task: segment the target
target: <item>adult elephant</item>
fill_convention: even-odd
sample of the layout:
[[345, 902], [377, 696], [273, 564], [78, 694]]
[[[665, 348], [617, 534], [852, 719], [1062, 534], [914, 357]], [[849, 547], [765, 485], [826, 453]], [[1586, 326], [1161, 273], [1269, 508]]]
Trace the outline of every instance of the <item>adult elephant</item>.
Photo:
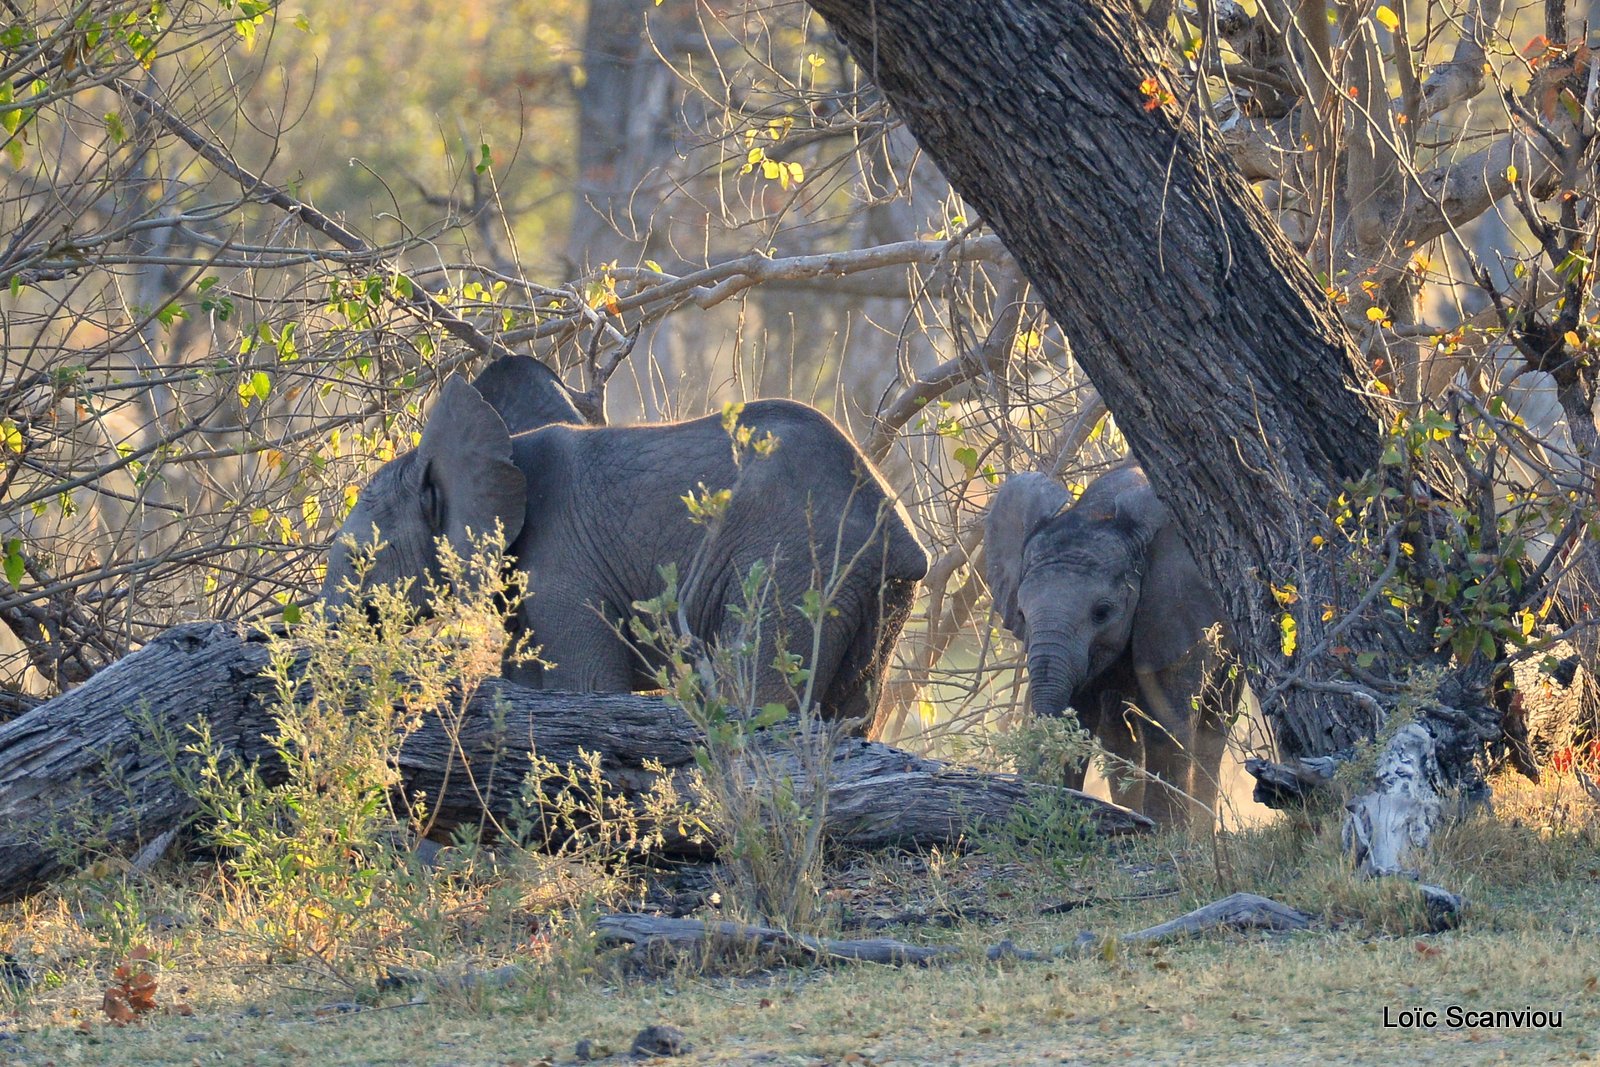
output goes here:
[[[511, 668], [512, 680], [547, 689], [614, 692], [656, 688], [653, 656], [622, 637], [634, 603], [663, 592], [662, 567], [674, 565], [680, 578], [681, 612], [692, 637], [713, 644], [738, 632], [743, 583], [756, 565], [766, 565], [773, 608], [763, 617], [753, 661], [755, 699], [796, 705], [796, 689], [775, 662], [780, 649], [799, 656], [822, 715], [880, 729], [875, 697], [928, 559], [906, 515], [867, 460], [827, 417], [800, 403], [766, 399], [745, 405], [737, 420], [758, 441], [775, 440], [772, 449], [737, 449], [721, 417], [626, 427], [584, 426], [552, 373], [529, 357], [506, 357], [490, 365], [471, 386], [459, 378], [446, 382], [415, 450], [384, 464], [361, 493], [329, 553], [323, 600], [336, 605], [359, 595], [349, 545], [370, 543], [375, 527], [384, 545], [365, 580], [370, 584], [439, 573], [437, 542], [442, 536], [465, 556], [472, 538], [502, 524], [513, 561], [528, 576], [528, 595], [517, 619], [539, 647], [543, 666]], [[714, 497], [729, 490], [720, 519], [694, 522], [684, 496]], [[826, 594], [817, 632], [802, 606], [813, 588]]]
[[[1213, 808], [1227, 728], [1243, 690], [1236, 670], [1224, 654], [1228, 634], [1219, 602], [1204, 581], [1169, 514], [1137, 466], [1126, 465], [1096, 479], [1074, 505], [1062, 484], [1038, 472], [1015, 475], [1002, 484], [986, 517], [987, 580], [1003, 624], [1026, 645], [1031, 710], [1037, 715], [1057, 716], [1071, 708], [1108, 751], [1142, 772], [1113, 787], [1113, 798], [1167, 824], [1183, 822]], [[1146, 785], [1152, 776], [1175, 788]]]

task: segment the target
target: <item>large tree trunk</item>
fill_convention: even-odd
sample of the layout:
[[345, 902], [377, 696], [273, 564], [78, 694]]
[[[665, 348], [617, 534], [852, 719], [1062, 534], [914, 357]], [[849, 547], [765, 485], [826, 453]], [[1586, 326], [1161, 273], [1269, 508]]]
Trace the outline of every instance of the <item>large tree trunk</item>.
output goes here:
[[[205, 718], [215, 744], [246, 761], [261, 760], [266, 781], [282, 780], [263, 737], [275, 731], [269, 712], [272, 685], [260, 676], [269, 656], [264, 642], [227, 624], [197, 623], [177, 627], [67, 693], [0, 727], [0, 899], [13, 898], [70, 869], [75, 858], [59, 842], [87, 848], [127, 848], [155, 838], [191, 818], [196, 806], [178, 785], [161, 739], [191, 740], [190, 727]], [[432, 715], [406, 740], [400, 755], [401, 788], [409, 795], [426, 793], [436, 835], [460, 826], [507, 821], [530, 771], [530, 751], [561, 767], [580, 760], [580, 752], [598, 753], [610, 786], [638, 798], [657, 780], [645, 761], [662, 763], [683, 795], [693, 797], [689, 779], [701, 733], [684, 715], [660, 699], [623, 694], [575, 694], [533, 691], [494, 679], [472, 696], [457, 734]], [[850, 739], [837, 747], [827, 784], [828, 835], [848, 848], [954, 845], [973, 828], [1004, 817], [1034, 793], [1014, 777], [957, 769], [876, 743]], [[1147, 831], [1153, 825], [1143, 816], [1070, 790], [1099, 832], [1110, 835]], [[798, 793], [807, 789], [802, 766], [788, 767]], [[703, 847], [679, 840], [668, 847], [690, 853]]]
[[[1326, 531], [1326, 508], [1344, 485], [1378, 466], [1383, 415], [1364, 387], [1370, 376], [1320, 287], [1174, 82], [1164, 73], [1161, 48], [1126, 0], [812, 0], [953, 185], [1001, 237], [1073, 343], [1072, 347], [1223, 600], [1252, 679], [1287, 756], [1335, 752], [1375, 733], [1388, 706], [1357, 697], [1321, 639], [1361, 595], [1333, 552], [1311, 552], [1311, 536]], [[1481, 689], [1488, 671], [1479, 664], [1442, 687], [1440, 703], [1472, 709], [1465, 723], [1429, 722], [1441, 741], [1437, 756], [1445, 777], [1469, 776], [1490, 712]], [[1299, 660], [1285, 655], [1280, 627], [1285, 610], [1272, 591], [1295, 585]], [[1338, 636], [1353, 652], [1414, 653], [1380, 646], [1377, 629], [1353, 625]], [[1156, 78], [1179, 99], [1161, 105], [1140, 86]], [[1323, 603], [1342, 609], [1325, 621]]]

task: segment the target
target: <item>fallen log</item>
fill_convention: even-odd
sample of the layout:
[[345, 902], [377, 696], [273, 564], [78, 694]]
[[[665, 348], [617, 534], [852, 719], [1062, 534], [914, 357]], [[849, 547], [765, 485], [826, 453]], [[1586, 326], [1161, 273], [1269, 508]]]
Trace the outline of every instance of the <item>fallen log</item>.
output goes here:
[[[282, 775], [264, 738], [273, 731], [270, 684], [260, 676], [269, 656], [264, 638], [231, 624], [207, 622], [176, 626], [83, 684], [0, 727], [0, 900], [16, 898], [72, 870], [81, 856], [61, 847], [63, 838], [86, 849], [133, 850], [186, 823], [197, 811], [162, 752], [204, 718], [215, 745], [247, 762], [258, 761], [269, 784]], [[630, 694], [577, 694], [529, 690], [497, 679], [484, 684], [472, 697], [458, 732], [431, 715], [404, 743], [398, 759], [402, 790], [427, 796], [435, 835], [508, 817], [520, 800], [532, 752], [561, 766], [580, 760], [580, 751], [597, 753], [609, 786], [630, 797], [642, 797], [657, 780], [645, 761], [659, 761], [687, 793], [700, 733], [689, 718], [660, 699]], [[950, 846], [977, 827], [1002, 820], [1038, 789], [1012, 777], [961, 769], [857, 738], [835, 750], [828, 786], [828, 834], [836, 845], [857, 849]], [[1106, 836], [1146, 832], [1153, 824], [1137, 813], [1070, 790], [1062, 793], [1084, 806], [1095, 831]], [[681, 840], [669, 848], [705, 851]]]
[[[1290, 932], [1308, 929], [1317, 917], [1255, 894], [1236, 892], [1171, 920], [1143, 929], [1107, 938], [1089, 931], [1081, 932], [1072, 944], [1045, 950], [1032, 950], [1020, 947], [1008, 939], [988, 949], [987, 958], [992, 961], [1014, 960], [1026, 962], [1047, 962], [1074, 955], [1082, 956], [1093, 951], [1114, 951], [1116, 945], [1155, 945], [1199, 936], [1214, 930]], [[1112, 899], [1144, 899], [1133, 897]]]
[[1289, 810], [1303, 808], [1312, 803], [1325, 791], [1341, 764], [1348, 761], [1354, 753], [1347, 751], [1327, 756], [1294, 759], [1281, 763], [1257, 757], [1244, 760], [1244, 769], [1257, 780], [1253, 790], [1253, 799], [1258, 803], [1277, 810]]
[[889, 938], [831, 939], [787, 932], [767, 926], [728, 921], [660, 917], [634, 913], [617, 913], [600, 916], [595, 925], [596, 935], [601, 944], [630, 944], [647, 950], [665, 946], [679, 951], [702, 950], [718, 945], [759, 953], [800, 954], [812, 959], [872, 963], [895, 966], [909, 964], [925, 966], [938, 960], [962, 955], [958, 947], [917, 945]]
[[1244, 892], [1237, 892], [1171, 920], [1137, 931], [1121, 935], [1120, 941], [1130, 944], [1153, 944], [1196, 936], [1215, 929], [1242, 930], [1294, 931], [1307, 929], [1314, 917], [1266, 897]]

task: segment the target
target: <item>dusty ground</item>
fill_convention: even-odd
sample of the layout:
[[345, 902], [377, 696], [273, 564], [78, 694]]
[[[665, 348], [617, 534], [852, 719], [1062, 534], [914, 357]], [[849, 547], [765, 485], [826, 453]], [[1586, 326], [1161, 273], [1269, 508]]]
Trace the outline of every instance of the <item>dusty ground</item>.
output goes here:
[[[1443, 840], [1431, 876], [1467, 893], [1473, 904], [1460, 930], [1424, 934], [1403, 889], [1353, 886], [1338, 868], [1327, 838], [1280, 828], [1206, 843], [1161, 839], [1069, 856], [864, 859], [834, 873], [824, 906], [826, 924], [840, 936], [889, 936], [962, 946], [965, 956], [933, 969], [686, 962], [664, 972], [634, 973], [615, 955], [568, 947], [563, 962], [512, 988], [472, 993], [373, 993], [370, 984], [341, 986], [313, 965], [218, 960], [201, 930], [157, 932], [161, 1008], [134, 1027], [107, 1026], [98, 1011], [107, 968], [92, 952], [75, 965], [24, 933], [24, 916], [6, 915], [0, 928], [17, 960], [49, 959], [49, 976], [16, 1001], [0, 1042], [0, 1062], [35, 1067], [70, 1064], [523, 1065], [573, 1062], [581, 1039], [605, 1062], [625, 1063], [635, 1034], [655, 1023], [676, 1026], [693, 1047], [679, 1062], [728, 1064], [1351, 1063], [1567, 1063], [1600, 1061], [1600, 948], [1600, 849], [1592, 832], [1571, 822], [1571, 800], [1541, 796]], [[1319, 915], [1311, 931], [1290, 935], [1222, 934], [1157, 948], [1092, 950], [1047, 962], [989, 962], [983, 950], [1004, 938], [1037, 950], [1072, 943], [1080, 932], [1127, 932], [1173, 916], [1235, 887], [1264, 892]], [[1451, 1006], [1560, 1012], [1561, 1028], [1385, 1029], [1384, 1012]], [[179, 1002], [193, 1005], [191, 1017], [171, 1013]]]

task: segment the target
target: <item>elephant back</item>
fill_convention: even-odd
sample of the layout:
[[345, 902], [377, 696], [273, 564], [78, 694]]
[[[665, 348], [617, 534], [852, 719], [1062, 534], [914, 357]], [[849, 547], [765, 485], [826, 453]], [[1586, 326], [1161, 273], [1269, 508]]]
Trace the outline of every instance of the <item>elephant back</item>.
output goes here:
[[926, 576], [929, 555], [915, 533], [911, 518], [880, 472], [832, 420], [816, 409], [790, 400], [762, 400], [745, 404], [739, 422], [754, 429], [759, 436], [770, 431], [779, 441], [778, 448], [764, 462], [774, 462], [763, 490], [786, 496], [803, 506], [808, 502], [819, 531], [828, 523], [840, 524], [849, 551], [873, 539], [881, 543], [884, 577], [916, 581]]

